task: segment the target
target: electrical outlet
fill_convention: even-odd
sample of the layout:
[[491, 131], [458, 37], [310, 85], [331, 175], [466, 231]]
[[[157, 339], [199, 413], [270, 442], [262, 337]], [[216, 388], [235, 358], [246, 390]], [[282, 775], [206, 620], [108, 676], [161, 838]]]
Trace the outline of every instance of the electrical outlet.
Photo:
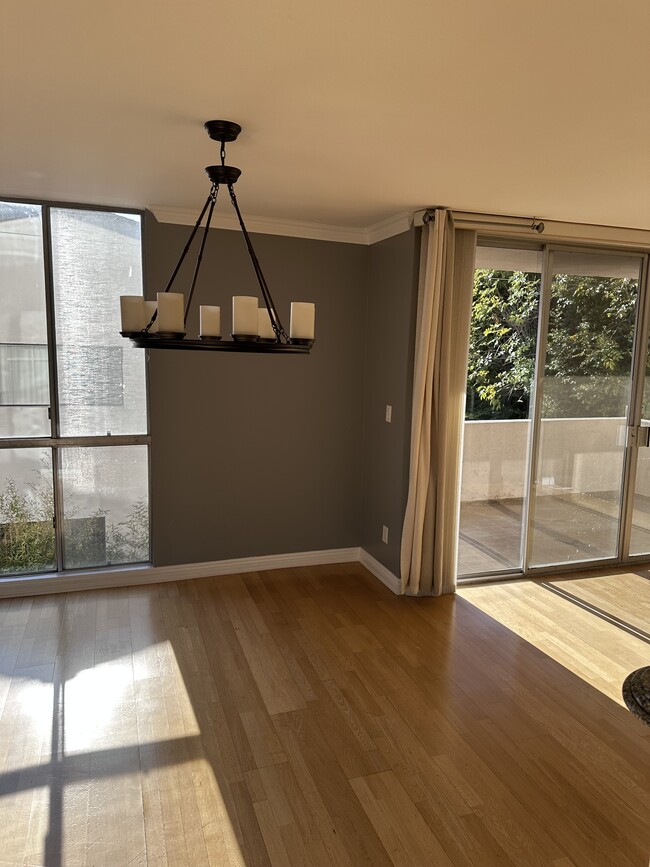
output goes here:
[[385, 524], [382, 527], [382, 542], [387, 544], [388, 542], [388, 528]]
[[391, 423], [392, 419], [392, 405], [387, 404], [386, 407], [385, 416], [385, 420], [387, 423]]

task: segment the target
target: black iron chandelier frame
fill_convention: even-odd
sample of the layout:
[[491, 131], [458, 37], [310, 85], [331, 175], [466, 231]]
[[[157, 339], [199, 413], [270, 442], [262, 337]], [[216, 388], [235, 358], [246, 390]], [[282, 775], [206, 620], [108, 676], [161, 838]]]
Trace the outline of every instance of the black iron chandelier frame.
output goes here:
[[220, 187], [225, 186], [228, 190], [231, 203], [236, 213], [238, 221], [275, 336], [275, 340], [238, 339], [234, 334], [232, 340], [217, 338], [188, 339], [183, 336], [166, 336], [150, 331], [158, 315], [157, 309], [140, 333], [122, 333], [138, 348], [152, 348], [190, 350], [231, 351], [261, 353], [309, 353], [314, 341], [290, 338], [283, 326], [242, 215], [237, 199], [234, 186], [241, 174], [240, 168], [226, 165], [226, 143], [235, 141], [241, 132], [241, 126], [235, 122], [222, 120], [212, 120], [203, 124], [210, 138], [220, 142], [220, 164], [208, 166], [205, 170], [211, 181], [210, 191], [165, 289], [165, 293], [170, 291], [207, 213], [207, 220], [204, 227], [184, 312], [184, 325], [186, 325], [197, 281], [200, 272], [204, 250]]

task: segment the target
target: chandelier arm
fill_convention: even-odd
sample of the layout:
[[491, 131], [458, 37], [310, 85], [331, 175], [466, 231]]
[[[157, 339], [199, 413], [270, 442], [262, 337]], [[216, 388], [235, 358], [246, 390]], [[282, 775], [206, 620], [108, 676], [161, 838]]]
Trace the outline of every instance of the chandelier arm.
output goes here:
[[168, 293], [174, 281], [195, 236], [199, 228], [208, 207], [212, 199], [214, 191], [214, 184], [208, 196], [201, 212], [189, 237], [184, 249], [164, 291]]
[[[213, 197], [214, 189], [213, 185], [199, 216], [170, 278], [164, 291], [166, 294], [170, 290], [180, 269], [186, 255], [199, 228], [208, 207]], [[142, 333], [148, 334], [153, 324], [157, 318], [158, 312], [156, 308], [150, 320], [144, 328]]]
[[207, 240], [208, 232], [216, 203], [219, 189], [219, 185], [213, 185], [210, 194], [210, 206], [207, 221], [204, 229], [197, 259], [185, 309], [184, 314], [184, 325], [186, 325], [190, 307], [202, 261], [204, 248]]
[[279, 342], [283, 339], [288, 342], [289, 337], [283, 327], [276, 310], [274, 302], [264, 276], [258, 259], [255, 253], [251, 239], [244, 223], [243, 217], [239, 208], [233, 187], [230, 183], [228, 187], [232, 204], [236, 212], [242, 233], [244, 237], [248, 252], [252, 262], [269, 315], [273, 329]]
[[232, 203], [236, 211], [245, 241], [263, 296], [268, 311], [277, 336], [279, 337], [278, 330], [283, 331], [282, 327], [278, 317], [272, 297], [253, 247], [252, 241], [243, 221], [243, 217], [239, 208], [234, 190], [230, 184], [229, 189]]

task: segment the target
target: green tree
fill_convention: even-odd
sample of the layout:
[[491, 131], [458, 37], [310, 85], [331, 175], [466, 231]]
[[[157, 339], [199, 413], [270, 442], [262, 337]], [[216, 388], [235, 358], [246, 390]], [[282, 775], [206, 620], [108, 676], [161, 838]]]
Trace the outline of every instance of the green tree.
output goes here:
[[478, 269], [475, 274], [471, 325], [466, 416], [471, 419], [519, 419], [528, 417], [531, 385], [534, 372], [540, 284], [539, 274]]
[[[638, 283], [634, 279], [558, 274], [553, 278], [544, 377], [544, 416], [549, 417], [583, 417], [624, 414], [629, 396], [629, 383]], [[540, 274], [478, 269], [475, 275], [468, 372], [467, 419], [515, 419], [528, 417], [534, 371], [540, 296]]]
[[549, 320], [545, 376], [543, 410], [546, 417], [581, 417], [620, 416], [625, 415], [629, 399], [638, 281], [627, 278], [590, 277], [558, 274], [554, 277]]

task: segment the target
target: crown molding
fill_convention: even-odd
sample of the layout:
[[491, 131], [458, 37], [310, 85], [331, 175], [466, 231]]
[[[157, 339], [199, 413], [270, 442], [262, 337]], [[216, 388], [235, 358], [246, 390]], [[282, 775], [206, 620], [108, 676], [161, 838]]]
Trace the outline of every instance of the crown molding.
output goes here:
[[[552, 241], [609, 245], [645, 250], [650, 249], [650, 230], [646, 229], [596, 225], [555, 221], [544, 218], [545, 228], [543, 234], [532, 233], [529, 228], [530, 218], [483, 213], [454, 211], [457, 227], [470, 228], [485, 234], [526, 234], [539, 239], [541, 243]], [[414, 225], [420, 227], [425, 209], [413, 212], [403, 211], [367, 227], [346, 227], [292, 220], [251, 216], [247, 218], [247, 227], [251, 232], [369, 246], [407, 231]], [[155, 205], [148, 208], [160, 222], [194, 226], [197, 214], [195, 210]], [[239, 224], [234, 214], [215, 214], [212, 225], [216, 228], [239, 231]], [[512, 224], [521, 221], [521, 230]]]
[[[409, 212], [401, 212], [396, 215], [365, 228], [359, 227], [346, 227], [292, 220], [251, 216], [246, 217], [246, 228], [252, 233], [267, 234], [363, 245], [370, 245], [408, 230], [413, 222]], [[161, 205], [155, 205], [147, 207], [159, 222], [194, 226], [198, 214], [194, 209], [174, 208]], [[214, 214], [212, 227], [228, 230], [239, 230], [240, 226], [235, 215], [225, 214]]]
[[367, 239], [366, 243], [370, 245], [405, 232], [409, 230], [413, 224], [413, 218], [411, 213], [404, 211], [372, 225], [365, 230], [367, 234]]
[[[367, 230], [363, 228], [343, 227], [324, 224], [264, 217], [246, 216], [246, 227], [252, 233], [267, 234], [321, 240], [333, 242], [359, 244], [367, 244]], [[154, 205], [149, 207], [159, 222], [194, 226], [198, 213], [194, 210]], [[212, 227], [229, 230], [240, 230], [239, 223], [235, 215], [214, 214], [212, 222]]]

